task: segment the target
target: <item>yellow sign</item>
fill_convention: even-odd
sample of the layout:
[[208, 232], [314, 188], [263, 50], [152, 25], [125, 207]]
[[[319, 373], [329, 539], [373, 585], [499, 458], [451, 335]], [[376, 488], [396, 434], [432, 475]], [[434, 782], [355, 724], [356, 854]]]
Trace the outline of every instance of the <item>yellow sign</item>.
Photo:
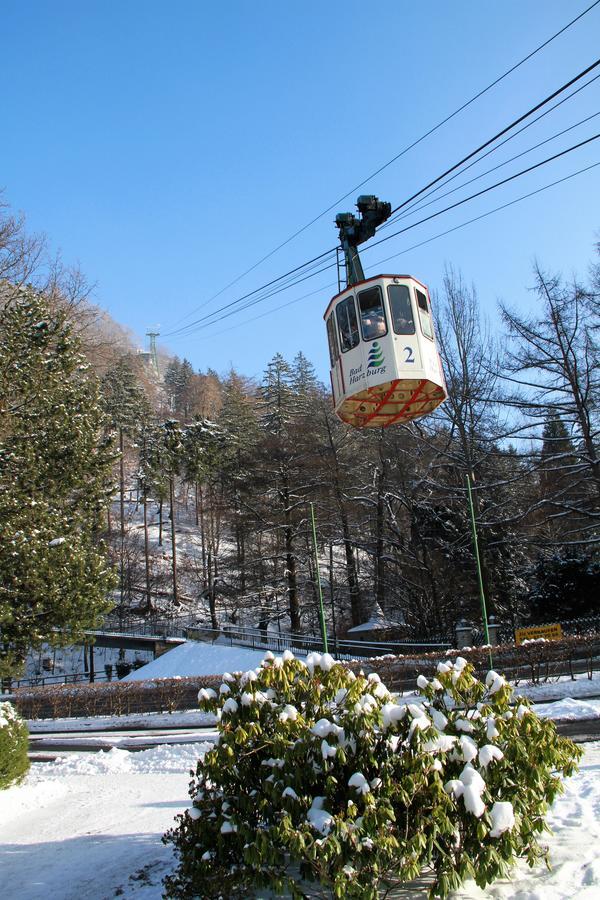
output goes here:
[[515, 642], [518, 647], [526, 640], [534, 640], [542, 638], [546, 640], [562, 640], [562, 628], [560, 624], [550, 624], [552, 625], [537, 626], [521, 628], [515, 630]]

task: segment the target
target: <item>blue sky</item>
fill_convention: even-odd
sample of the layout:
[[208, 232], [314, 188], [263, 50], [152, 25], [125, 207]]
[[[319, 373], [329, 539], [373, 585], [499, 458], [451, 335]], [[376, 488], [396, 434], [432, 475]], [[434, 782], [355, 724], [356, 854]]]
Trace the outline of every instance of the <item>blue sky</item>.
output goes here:
[[[482, 98], [339, 205], [211, 303], [206, 302], [232, 280], [535, 47], [592, 2], [545, 0], [394, 2], [229, 2], [52, 2], [4, 0], [2, 14], [4, 81], [0, 181], [6, 202], [25, 213], [30, 230], [45, 232], [67, 263], [77, 263], [96, 286], [95, 300], [142, 339], [147, 325], [160, 323], [163, 333], [203, 316], [336, 244], [335, 211], [353, 208], [356, 193], [372, 192], [396, 205], [596, 59], [600, 42], [600, 5]], [[436, 290], [448, 263], [474, 282], [492, 322], [498, 297], [519, 306], [529, 306], [532, 259], [566, 274], [585, 272], [600, 234], [600, 167], [379, 266], [377, 261], [600, 160], [600, 140], [363, 255], [367, 275], [381, 270], [411, 273]], [[291, 358], [301, 349], [327, 381], [327, 346], [322, 318], [336, 274], [328, 272], [214, 326], [163, 340], [169, 351], [189, 358], [196, 368], [225, 371], [232, 365], [246, 375], [259, 377], [275, 351]], [[470, 171], [468, 178], [600, 111], [600, 79]], [[599, 132], [600, 116], [445, 200], [444, 205]], [[312, 291], [317, 293], [259, 320], [247, 320]]]

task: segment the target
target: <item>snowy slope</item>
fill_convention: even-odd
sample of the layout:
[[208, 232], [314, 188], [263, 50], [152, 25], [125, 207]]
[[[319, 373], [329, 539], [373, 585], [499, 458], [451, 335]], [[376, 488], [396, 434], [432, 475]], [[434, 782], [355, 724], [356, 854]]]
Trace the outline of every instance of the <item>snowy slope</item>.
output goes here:
[[123, 679], [128, 681], [215, 674], [221, 674], [225, 672], [244, 671], [257, 668], [264, 656], [264, 652], [244, 648], [209, 644], [201, 642], [188, 641], [171, 650], [144, 666], [132, 672]]

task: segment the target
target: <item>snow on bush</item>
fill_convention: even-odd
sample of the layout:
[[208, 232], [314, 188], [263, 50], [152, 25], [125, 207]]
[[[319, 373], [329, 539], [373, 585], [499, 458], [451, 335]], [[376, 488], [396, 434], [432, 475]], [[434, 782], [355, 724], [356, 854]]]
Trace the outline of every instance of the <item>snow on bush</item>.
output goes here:
[[377, 675], [356, 675], [327, 655], [311, 654], [305, 661], [268, 655], [253, 677], [239, 672], [228, 678], [226, 694], [201, 691], [200, 707], [220, 717], [218, 743], [200, 761], [190, 787], [191, 805], [163, 840], [174, 844], [179, 863], [175, 872], [165, 880], [167, 898], [248, 898], [265, 889], [302, 898], [314, 883], [329, 896], [374, 898], [388, 886], [413, 879], [427, 865], [435, 875], [431, 895], [444, 897], [470, 876], [481, 887], [506, 874], [519, 857], [534, 865], [544, 854], [536, 839], [545, 828], [544, 815], [561, 788], [561, 777], [573, 774], [580, 751], [569, 741], [558, 736], [552, 723], [538, 718], [525, 703], [513, 708], [510, 687], [496, 672], [479, 682], [462, 658], [439, 664], [435, 679], [418, 684], [425, 698], [422, 703], [403, 703], [386, 689]]
[[0, 789], [5, 788], [21, 780], [29, 769], [28, 748], [28, 731], [26, 725], [9, 702], [0, 703]]

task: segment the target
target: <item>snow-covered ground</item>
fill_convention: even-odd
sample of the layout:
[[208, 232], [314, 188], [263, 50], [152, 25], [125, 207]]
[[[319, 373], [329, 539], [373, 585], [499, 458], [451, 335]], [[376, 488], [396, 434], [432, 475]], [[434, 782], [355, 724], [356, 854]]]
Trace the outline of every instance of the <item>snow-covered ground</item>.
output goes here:
[[120, 748], [97, 754], [79, 754], [57, 763], [35, 764], [23, 784], [0, 793], [0, 816], [2, 840], [0, 859], [0, 882], [3, 896], [10, 900], [102, 900], [115, 897], [121, 889], [125, 897], [160, 897], [160, 879], [171, 863], [171, 851], [161, 845], [161, 834], [172, 825], [174, 815], [187, 805], [189, 770], [194, 767], [201, 748], [196, 744], [131, 753]]
[[100, 731], [121, 730], [126, 729], [143, 731], [164, 728], [199, 728], [210, 727], [217, 723], [216, 717], [209, 713], [204, 713], [195, 708], [185, 711], [170, 713], [152, 713], [132, 714], [120, 716], [103, 716], [28, 720], [28, 729], [32, 734], [46, 732]]
[[570, 721], [600, 718], [600, 699], [581, 700], [564, 697], [566, 698], [550, 703], [536, 704], [535, 711], [539, 716], [551, 718], [555, 720]]
[[[31, 720], [27, 724], [32, 735], [49, 732], [56, 733], [97, 731], [125, 730], [142, 732], [152, 730], [168, 728], [210, 728], [216, 724], [216, 719], [212, 714], [202, 713], [196, 708], [171, 714], [165, 713], [134, 714], [121, 716], [103, 716], [87, 718], [74, 718]], [[538, 715], [562, 721], [570, 721], [600, 718], [600, 699], [586, 700], [574, 700], [568, 697], [552, 703], [536, 704], [535, 710]]]
[[546, 841], [550, 851], [550, 872], [542, 865], [532, 870], [525, 866], [519, 866], [510, 881], [501, 881], [483, 891], [470, 882], [453, 896], [458, 900], [479, 900], [484, 897], [500, 900], [597, 900], [600, 896], [600, 861], [597, 850], [600, 839], [600, 780], [597, 775], [600, 765], [600, 741], [585, 745], [585, 755], [578, 774], [566, 782], [565, 794], [556, 801], [548, 820], [553, 832]]
[[[172, 744], [134, 753], [117, 746], [100, 753], [74, 753], [53, 763], [35, 763], [23, 784], [0, 793], [0, 874], [1, 896], [11, 900], [102, 900], [117, 897], [156, 900], [161, 897], [161, 880], [173, 865], [171, 850], [161, 844], [161, 836], [173, 823], [174, 816], [189, 805], [187, 790], [189, 774], [201, 752], [210, 744]], [[550, 820], [555, 834], [548, 839], [552, 872], [541, 866], [532, 871], [521, 865], [511, 881], [500, 882], [483, 892], [471, 883], [455, 895], [456, 900], [566, 900], [574, 897], [590, 900], [600, 898], [600, 861], [595, 858], [600, 835], [600, 742], [587, 744], [580, 773], [567, 783], [566, 794], [555, 803]], [[518, 685], [517, 692], [538, 701], [537, 712], [556, 719], [600, 718], [600, 682], [580, 676], [575, 682], [566, 679], [540, 686]], [[152, 677], [195, 674], [184, 667], [189, 654], [202, 654], [202, 673], [253, 669], [263, 656], [261, 652], [215, 645], [189, 643], [158, 658]], [[82, 733], [91, 728], [160, 728], [168, 725], [193, 729], [213, 724], [196, 710], [172, 714], [32, 722], [32, 731], [66, 731], [75, 727]], [[425, 892], [416, 889], [403, 897], [425, 898]], [[207, 734], [196, 734], [195, 741], [206, 739]], [[550, 698], [560, 698], [555, 702], [542, 702]]]
[[164, 654], [141, 668], [131, 672], [123, 679], [128, 681], [216, 674], [222, 674], [228, 671], [244, 671], [257, 668], [264, 656], [264, 651], [202, 642], [187, 641]]
[[[162, 878], [173, 865], [171, 849], [161, 844], [161, 835], [172, 825], [174, 816], [190, 804], [187, 793], [189, 773], [203, 747], [197, 744], [165, 747], [133, 753], [118, 748], [98, 754], [78, 754], [52, 764], [35, 764], [23, 784], [0, 793], [0, 816], [2, 843], [0, 858], [0, 881], [3, 897], [12, 900], [102, 900], [118, 896], [140, 900], [160, 900]], [[511, 881], [502, 881], [482, 892], [472, 882], [454, 896], [463, 900], [490, 898], [497, 900], [596, 900], [600, 895], [600, 860], [596, 858], [600, 833], [600, 741], [587, 745], [580, 773], [567, 783], [565, 795], [556, 801], [550, 819], [554, 833], [548, 840], [552, 865], [550, 873], [541, 865], [532, 871], [520, 865]], [[414, 892], [415, 899], [424, 897], [424, 893]]]
[[520, 682], [515, 688], [516, 693], [529, 698], [535, 702], [542, 702], [567, 697], [574, 699], [600, 695], [600, 671], [593, 672], [593, 678], [589, 679], [586, 675], [579, 674], [574, 681], [568, 676], [562, 676], [558, 679], [536, 684], [531, 684], [527, 682]]

